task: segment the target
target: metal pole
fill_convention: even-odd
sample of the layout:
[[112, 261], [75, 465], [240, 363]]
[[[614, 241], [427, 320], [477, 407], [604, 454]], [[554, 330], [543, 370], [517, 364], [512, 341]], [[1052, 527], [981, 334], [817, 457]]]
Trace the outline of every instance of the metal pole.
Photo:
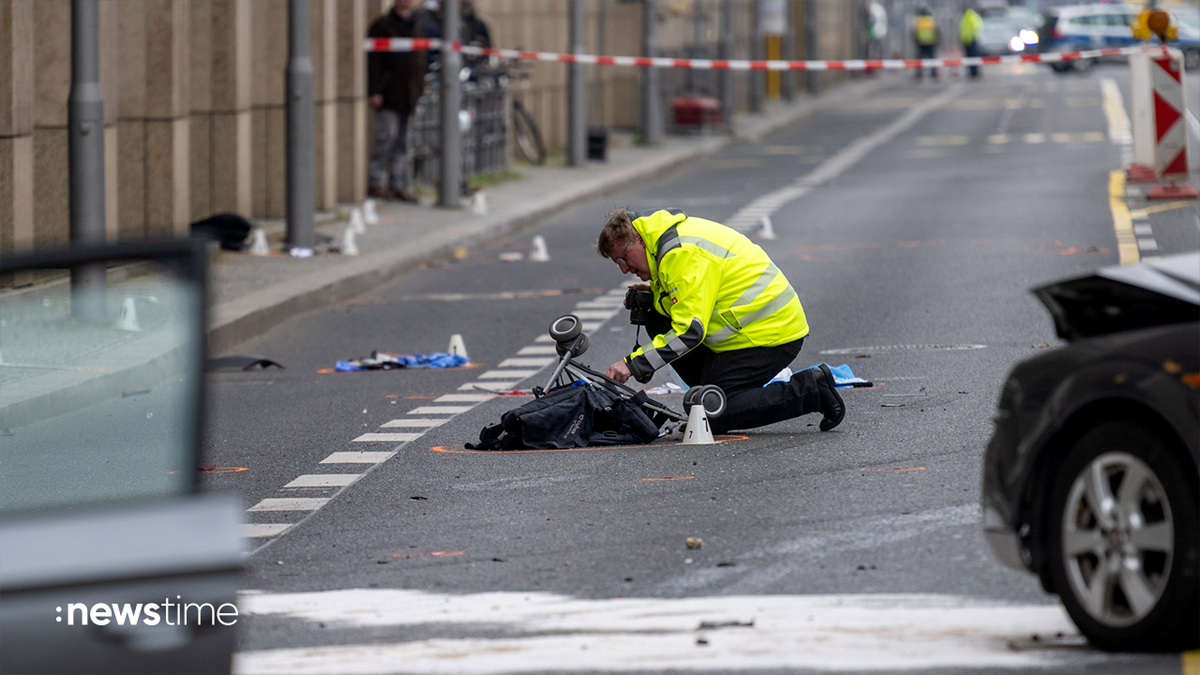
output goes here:
[[[100, 245], [106, 240], [105, 198], [104, 100], [99, 77], [99, 13], [97, 0], [72, 0], [72, 83], [68, 99], [69, 133], [70, 235], [72, 246]], [[106, 320], [106, 268], [102, 262], [74, 267], [71, 272], [72, 317], [90, 321]]]
[[[584, 64], [576, 62], [568, 65], [569, 92], [568, 109], [568, 132], [569, 166], [584, 166], [587, 160], [587, 129], [586, 84]], [[571, 52], [575, 54], [584, 54], [583, 32], [584, 28], [583, 13], [583, 0], [570, 0], [569, 35]]]
[[[642, 71], [641, 114], [641, 126], [643, 141], [646, 145], [657, 145], [661, 143], [663, 131], [660, 95], [659, 72], [657, 68], [644, 67]], [[643, 19], [644, 55], [651, 58], [657, 56], [656, 29], [656, 0], [643, 0]]]
[[458, 209], [461, 205], [462, 161], [461, 138], [459, 126], [459, 114], [461, 90], [459, 77], [461, 54], [453, 48], [459, 46], [460, 26], [460, 6], [457, 0], [443, 0], [443, 47], [440, 53], [441, 83], [441, 122], [440, 129], [441, 151], [439, 193], [439, 206]]
[[[762, 9], [760, 0], [753, 0], [751, 7], [752, 16], [751, 37], [751, 60], [759, 60], [765, 58], [765, 39], [762, 29]], [[765, 71], [751, 71], [750, 78], [751, 82], [749, 108], [751, 112], [762, 112], [765, 96], [766, 75]]]
[[[819, 33], [817, 25], [817, 3], [813, 0], [805, 0], [804, 9], [805, 56], [806, 60], [819, 60], [818, 42], [819, 38]], [[820, 84], [819, 73], [812, 71], [806, 71], [806, 85], [808, 92], [815, 95], [820, 93]]]
[[286, 72], [287, 116], [287, 237], [290, 248], [311, 250], [314, 242], [314, 197], [315, 175], [313, 69], [310, 52], [309, 0], [289, 0], [289, 57]]
[[[784, 32], [781, 39], [781, 60], [795, 60], [794, 0], [784, 0]], [[790, 102], [794, 99], [795, 79], [795, 71], [787, 70], [781, 72], [781, 96], [784, 101]]]
[[[732, 60], [734, 56], [735, 37], [733, 27], [733, 21], [732, 0], [720, 0], [721, 4], [720, 33], [720, 59], [725, 60]], [[732, 70], [726, 69], [721, 71], [720, 75], [723, 119], [728, 128], [732, 130], [733, 117], [735, 110], [735, 97], [734, 74]]]

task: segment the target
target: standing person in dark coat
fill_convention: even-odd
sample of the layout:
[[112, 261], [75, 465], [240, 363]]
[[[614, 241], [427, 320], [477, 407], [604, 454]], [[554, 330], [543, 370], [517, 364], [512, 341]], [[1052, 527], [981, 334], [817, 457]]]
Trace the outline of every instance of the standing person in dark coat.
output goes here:
[[[374, 146], [369, 166], [369, 194], [375, 197], [413, 202], [418, 200], [408, 189], [405, 157], [408, 120], [415, 108], [425, 85], [426, 60], [425, 52], [373, 52], [368, 55], [368, 93], [370, 102], [375, 111], [375, 133]], [[414, 0], [395, 0], [393, 8], [370, 25], [368, 36], [372, 38], [407, 38], [426, 37], [423, 28], [413, 13]]]

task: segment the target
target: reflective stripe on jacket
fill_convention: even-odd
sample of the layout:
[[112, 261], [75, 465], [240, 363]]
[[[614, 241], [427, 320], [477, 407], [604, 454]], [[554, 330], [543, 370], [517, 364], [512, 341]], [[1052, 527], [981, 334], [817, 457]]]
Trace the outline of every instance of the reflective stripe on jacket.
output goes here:
[[672, 329], [625, 357], [632, 374], [643, 382], [655, 371], [703, 343], [715, 353], [753, 347], [773, 347], [805, 337], [809, 330], [801, 304], [793, 287], [764, 251], [745, 236], [719, 223], [692, 217], [674, 209], [634, 213], [633, 227], [644, 240], [657, 310], [671, 319]]
[[914, 24], [914, 30], [915, 38], [918, 44], [927, 46], [936, 44], [938, 40], [938, 31], [936, 22], [933, 16], [923, 15], [916, 17]]

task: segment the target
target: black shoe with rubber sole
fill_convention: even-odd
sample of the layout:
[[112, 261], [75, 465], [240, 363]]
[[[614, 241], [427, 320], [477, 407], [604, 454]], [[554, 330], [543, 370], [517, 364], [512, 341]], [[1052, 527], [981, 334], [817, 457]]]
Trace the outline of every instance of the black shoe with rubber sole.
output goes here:
[[816, 380], [818, 387], [821, 410], [824, 416], [819, 427], [821, 431], [828, 431], [838, 426], [842, 421], [845, 415], [845, 403], [835, 387], [835, 380], [832, 373], [826, 364], [820, 364]]

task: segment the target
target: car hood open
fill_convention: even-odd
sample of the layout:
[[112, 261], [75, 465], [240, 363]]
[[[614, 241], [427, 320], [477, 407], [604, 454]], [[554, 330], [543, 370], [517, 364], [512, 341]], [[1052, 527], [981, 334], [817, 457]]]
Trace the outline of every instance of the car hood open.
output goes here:
[[1157, 258], [1131, 265], [1106, 267], [1086, 276], [1062, 280], [1031, 290], [1051, 312], [1058, 337], [1069, 341], [1130, 330], [1200, 320], [1200, 251]]

